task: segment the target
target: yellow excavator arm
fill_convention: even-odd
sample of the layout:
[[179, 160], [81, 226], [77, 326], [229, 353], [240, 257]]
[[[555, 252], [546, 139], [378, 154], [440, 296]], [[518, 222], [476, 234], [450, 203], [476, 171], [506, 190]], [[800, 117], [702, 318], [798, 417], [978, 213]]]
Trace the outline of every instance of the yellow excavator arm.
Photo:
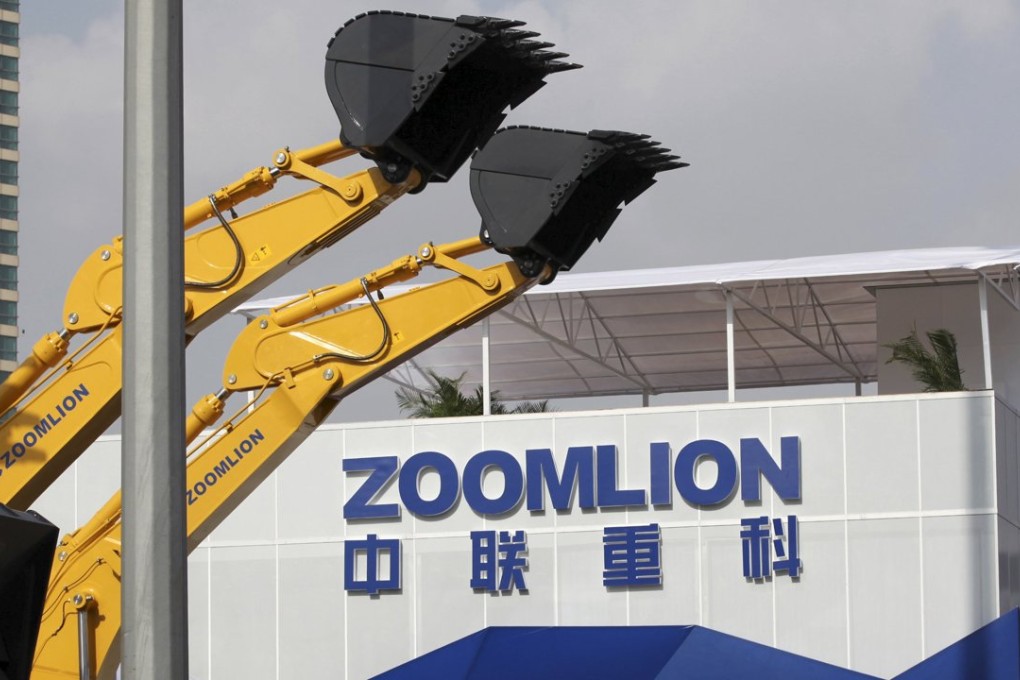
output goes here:
[[[368, 221], [403, 194], [422, 190], [427, 183], [446, 181], [497, 128], [507, 108], [518, 104], [542, 86], [546, 75], [578, 67], [560, 59], [564, 54], [548, 51], [549, 44], [530, 40], [537, 34], [516, 29], [522, 22], [486, 17], [446, 19], [393, 12], [370, 12], [346, 23], [331, 40], [326, 54], [325, 87], [342, 126], [340, 140], [300, 151], [278, 150], [269, 166], [257, 168], [184, 210], [184, 229], [213, 224], [186, 236], [184, 244], [186, 333], [190, 338], [323, 248], [328, 247]], [[8, 413], [0, 428], [0, 504], [24, 511], [120, 414], [122, 338], [122, 243], [119, 237], [94, 251], [74, 277], [65, 301], [63, 327], [39, 340], [28, 357], [0, 388], [0, 413]], [[312, 182], [315, 188], [234, 219], [229, 213], [243, 201], [271, 191], [284, 174]], [[375, 167], [338, 178], [319, 167], [357, 153], [374, 162]], [[84, 340], [73, 352], [70, 345], [76, 335]]]
[[[65, 306], [66, 335], [73, 331], [89, 336], [80, 349], [68, 358], [53, 350], [52, 333], [19, 369], [25, 374], [51, 362], [55, 369], [0, 427], [0, 502], [16, 509], [26, 509], [120, 414], [122, 338], [121, 311], [122, 251], [120, 238], [98, 250], [81, 267], [71, 286]], [[416, 172], [403, 184], [386, 183], [378, 169], [374, 168], [333, 180], [340, 190], [321, 186], [253, 212], [221, 227], [205, 230], [185, 237], [187, 333], [195, 334], [324, 247], [351, 232], [415, 186]]]
[[[342, 397], [456, 330], [502, 307], [538, 280], [524, 277], [512, 262], [481, 270], [478, 277], [494, 283], [487, 289], [474, 279], [460, 276], [332, 315], [289, 326], [280, 326], [269, 316], [258, 319], [241, 333], [226, 364], [231, 388], [212, 398], [221, 400], [235, 391], [256, 390], [263, 395], [196, 446], [201, 451], [188, 462], [186, 490], [190, 552], [326, 418]], [[116, 494], [89, 523], [60, 542], [41, 622], [33, 679], [77, 677], [79, 666], [77, 611], [86, 607], [92, 650], [102, 677], [110, 676], [119, 657], [116, 646], [120, 628], [120, 493]], [[420, 267], [412, 257], [410, 274]], [[421, 314], [423, 307], [435, 313]]]
[[[222, 390], [201, 400], [188, 421], [188, 439], [193, 442], [185, 487], [189, 552], [193, 549], [269, 475], [324, 420], [342, 398], [445, 337], [497, 311], [535, 284], [550, 281], [559, 270], [570, 268], [593, 241], [605, 235], [622, 201], [629, 201], [653, 183], [656, 172], [683, 165], [644, 136], [613, 132], [574, 133], [535, 128], [511, 128], [496, 135], [472, 162], [472, 194], [483, 217], [482, 235], [439, 247], [426, 242], [413, 254], [347, 283], [316, 290], [257, 319], [242, 331], [227, 357]], [[101, 678], [111, 678], [119, 658], [121, 499], [117, 493], [88, 523], [59, 543], [40, 626], [33, 679], [77, 677], [83, 648], [88, 650]], [[451, 278], [379, 300], [372, 295], [386, 286], [412, 278], [429, 265], [450, 271]], [[202, 428], [216, 421], [231, 393], [253, 391], [259, 394], [211, 434], [197, 441]], [[478, 270], [462, 259], [491, 247], [513, 260]], [[332, 315], [322, 314], [359, 298], [366, 302]]]

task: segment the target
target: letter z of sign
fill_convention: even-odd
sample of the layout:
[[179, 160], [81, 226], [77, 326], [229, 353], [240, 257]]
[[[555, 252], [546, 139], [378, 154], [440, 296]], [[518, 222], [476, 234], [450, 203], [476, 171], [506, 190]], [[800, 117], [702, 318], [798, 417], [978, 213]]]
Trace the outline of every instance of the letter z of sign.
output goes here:
[[375, 519], [400, 517], [400, 509], [398, 504], [372, 504], [372, 502], [395, 476], [399, 465], [398, 456], [387, 456], [383, 457], [372, 457], [343, 460], [343, 472], [371, 472], [361, 485], [344, 505], [343, 513], [344, 519]]

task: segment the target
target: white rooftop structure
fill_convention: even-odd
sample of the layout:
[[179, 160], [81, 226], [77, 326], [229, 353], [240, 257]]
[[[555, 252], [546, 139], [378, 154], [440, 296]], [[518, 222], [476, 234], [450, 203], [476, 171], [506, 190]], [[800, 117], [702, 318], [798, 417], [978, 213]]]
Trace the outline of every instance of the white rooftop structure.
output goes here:
[[[559, 275], [550, 285], [536, 287], [488, 320], [449, 338], [389, 375], [391, 381], [423, 387], [425, 368], [453, 377], [466, 372], [469, 382], [485, 382], [507, 399], [535, 399], [636, 394], [645, 396], [675, 392], [722, 390], [741, 388], [876, 382], [880, 352], [877, 289], [979, 284], [982, 337], [979, 345], [988, 348], [987, 291], [990, 287], [1013, 309], [1020, 309], [1020, 248], [996, 249], [973, 247], [903, 250], [639, 270]], [[253, 318], [290, 299], [278, 298], [246, 303], [234, 311]], [[980, 368], [969, 375], [972, 387], [990, 387], [989, 352], [984, 351], [986, 385], [981, 384]], [[413, 287], [397, 285], [386, 290], [387, 298]]]

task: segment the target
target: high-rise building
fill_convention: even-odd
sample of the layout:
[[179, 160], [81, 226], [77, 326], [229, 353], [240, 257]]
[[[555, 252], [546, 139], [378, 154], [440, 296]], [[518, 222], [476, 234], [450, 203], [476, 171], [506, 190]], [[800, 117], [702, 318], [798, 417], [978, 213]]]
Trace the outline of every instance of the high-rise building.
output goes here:
[[18, 329], [17, 313], [18, 247], [18, 151], [19, 44], [20, 0], [0, 0], [0, 380], [5, 379], [16, 366]]

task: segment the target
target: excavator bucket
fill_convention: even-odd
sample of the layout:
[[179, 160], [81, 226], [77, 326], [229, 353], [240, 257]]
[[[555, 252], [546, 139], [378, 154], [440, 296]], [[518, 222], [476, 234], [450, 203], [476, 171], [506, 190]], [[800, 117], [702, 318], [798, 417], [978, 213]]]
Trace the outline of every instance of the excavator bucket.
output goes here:
[[524, 22], [488, 17], [465, 16], [449, 19], [387, 11], [372, 11], [356, 17], [337, 31], [327, 50], [325, 73], [327, 91], [341, 123], [341, 140], [377, 161], [385, 173], [407, 172], [411, 164], [419, 170], [425, 180], [447, 181], [474, 150], [494, 132], [504, 118], [504, 110], [517, 105], [540, 88], [546, 75], [580, 67], [560, 60], [568, 55], [547, 50], [552, 44], [533, 40], [538, 34], [518, 29]]
[[569, 270], [596, 239], [601, 240], [619, 213], [620, 203], [628, 203], [653, 184], [655, 173], [687, 166], [646, 136], [627, 132], [595, 130], [586, 133], [530, 127], [510, 127], [496, 133], [472, 159], [470, 181], [472, 197], [483, 219], [482, 234], [493, 243], [495, 250], [511, 256], [526, 275], [535, 275], [548, 262], [558, 270]]
[[32, 667], [32, 663], [43, 605], [59, 529], [34, 512], [17, 512], [0, 504], [0, 680], [28, 680]]

